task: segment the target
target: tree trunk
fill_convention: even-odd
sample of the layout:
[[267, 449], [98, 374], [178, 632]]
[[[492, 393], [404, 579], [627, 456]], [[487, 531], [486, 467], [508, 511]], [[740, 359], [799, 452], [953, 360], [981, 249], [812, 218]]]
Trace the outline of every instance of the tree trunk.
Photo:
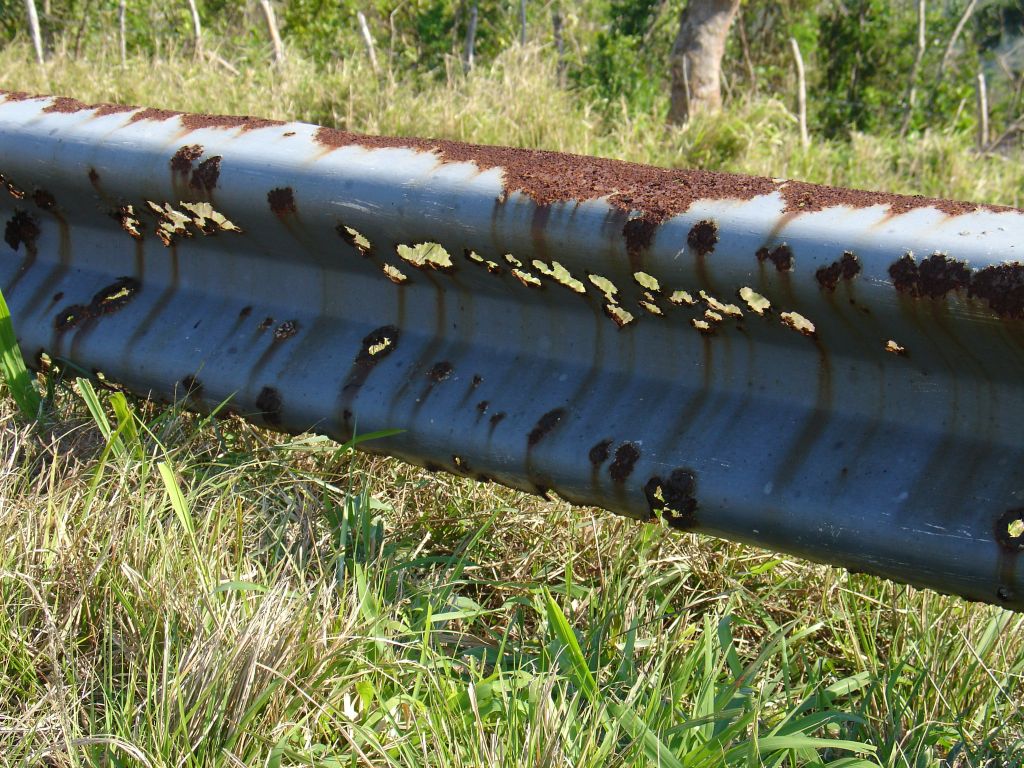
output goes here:
[[699, 112], [715, 111], [721, 107], [720, 79], [722, 58], [728, 33], [739, 6], [739, 0], [690, 0], [680, 17], [680, 26], [670, 58], [672, 85], [669, 123], [684, 124], [691, 116]]

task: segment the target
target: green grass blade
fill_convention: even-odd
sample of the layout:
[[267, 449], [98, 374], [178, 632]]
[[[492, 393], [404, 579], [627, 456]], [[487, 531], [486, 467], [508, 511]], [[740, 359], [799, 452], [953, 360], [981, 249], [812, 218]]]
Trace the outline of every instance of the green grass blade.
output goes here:
[[0, 370], [19, 409], [26, 418], [37, 418], [41, 410], [41, 399], [34, 382], [33, 377], [26, 367], [19, 347], [10, 312], [2, 293], [0, 291]]

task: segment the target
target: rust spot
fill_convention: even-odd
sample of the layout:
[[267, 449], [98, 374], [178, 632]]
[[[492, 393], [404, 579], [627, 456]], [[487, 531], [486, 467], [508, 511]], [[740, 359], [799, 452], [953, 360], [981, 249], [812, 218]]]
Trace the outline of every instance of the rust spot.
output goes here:
[[454, 370], [453, 366], [447, 361], [437, 362], [427, 373], [427, 376], [434, 382], [440, 382], [449, 378], [452, 374]]
[[54, 196], [49, 192], [43, 189], [36, 189], [33, 193], [32, 197], [33, 201], [38, 208], [49, 211], [53, 210], [56, 206], [56, 201]]
[[481, 401], [476, 404], [476, 409], [480, 415], [486, 414], [489, 407], [489, 401]]
[[969, 295], [984, 299], [992, 310], [1001, 317], [1012, 319], [1024, 319], [1024, 265], [1016, 262], [986, 267], [974, 273]]
[[861, 272], [861, 265], [855, 254], [850, 251], [845, 251], [839, 259], [827, 266], [819, 268], [816, 272], [815, 276], [821, 287], [834, 292], [840, 280], [850, 281]]
[[942, 298], [950, 293], [971, 287], [971, 271], [965, 262], [949, 258], [946, 254], [935, 253], [917, 265], [912, 254], [908, 253], [889, 267], [889, 274], [897, 291], [916, 297]]
[[23, 211], [17, 211], [7, 223], [5, 228], [4, 241], [17, 252], [21, 244], [25, 244], [27, 250], [33, 248], [40, 232], [37, 222], [31, 215]]
[[595, 468], [601, 465], [609, 458], [610, 452], [610, 448], [613, 442], [610, 438], [601, 441], [593, 446], [590, 450], [588, 455], [591, 463]]
[[136, 110], [129, 119], [129, 122], [133, 123], [146, 120], [165, 121], [182, 115], [183, 113], [176, 111], [152, 108]]
[[557, 426], [565, 414], [565, 408], [556, 408], [546, 413], [540, 418], [535, 426], [528, 435], [527, 441], [529, 447], [533, 447]]
[[240, 310], [239, 314], [239, 318], [244, 318], [248, 317], [251, 313], [253, 308], [249, 304]]
[[640, 217], [629, 219], [623, 227], [623, 233], [629, 258], [633, 262], [638, 260], [643, 251], [649, 248], [659, 224], [657, 218]]
[[124, 276], [120, 278], [113, 283], [97, 292], [88, 305], [74, 304], [67, 307], [59, 312], [55, 319], [54, 326], [59, 331], [64, 331], [76, 326], [86, 320], [97, 318], [118, 311], [131, 301], [142, 286], [136, 278]]
[[274, 331], [274, 339], [277, 341], [282, 341], [292, 337], [298, 332], [299, 328], [298, 322], [294, 320], [290, 320], [281, 323]]
[[879, 205], [887, 206], [890, 215], [899, 215], [923, 207], [933, 207], [950, 216], [973, 212], [979, 208], [995, 212], [1006, 212], [1019, 210], [1010, 207], [990, 205], [981, 205], [973, 203], [931, 198], [918, 195], [908, 196], [878, 192], [846, 189], [789, 180], [781, 188], [781, 194], [785, 203], [784, 213], [818, 211], [829, 207], [844, 206], [855, 208], [864, 208]]
[[188, 399], [201, 399], [203, 392], [203, 385], [201, 381], [193, 375], [190, 374], [183, 377], [180, 382], [180, 388], [184, 393], [184, 397]]
[[240, 128], [245, 131], [268, 127], [284, 125], [283, 121], [247, 116], [234, 116], [199, 114], [190, 114], [174, 113], [181, 115], [181, 123], [188, 130], [195, 130], [205, 128], [221, 128], [225, 129]]
[[479, 374], [475, 374], [472, 378], [471, 387], [472, 389], [476, 389], [483, 381], [483, 377]]
[[42, 112], [47, 113], [73, 113], [84, 110], [93, 108], [93, 105], [87, 104], [76, 99], [65, 97], [55, 97], [47, 107], [43, 108]]
[[94, 186], [99, 184], [100, 180], [100, 176], [96, 170], [96, 169], [91, 167], [88, 172], [88, 177], [90, 181]]
[[257, 327], [261, 331], [266, 330], [273, 326], [274, 322], [274, 318], [269, 316], [265, 317], [263, 321], [261, 321]]
[[609, 468], [609, 474], [614, 481], [618, 483], [624, 482], [632, 472], [641, 455], [640, 447], [635, 443], [631, 442], [625, 442], [619, 446], [615, 453], [615, 456]]
[[211, 192], [216, 188], [219, 177], [222, 156], [213, 156], [200, 163], [192, 174], [190, 181], [191, 188], [207, 192]]
[[680, 529], [692, 528], [696, 523], [696, 512], [698, 505], [696, 498], [696, 476], [692, 470], [685, 468], [676, 468], [665, 481], [659, 476], [650, 477], [643, 490], [652, 515], [665, 517], [670, 526]]
[[0, 182], [7, 190], [11, 197], [19, 200], [25, 198], [25, 193], [10, 180], [5, 177], [1, 172], [0, 174]]
[[792, 250], [787, 244], [783, 244], [771, 249], [764, 247], [760, 248], [756, 253], [758, 261], [763, 262], [767, 260], [771, 261], [779, 272], [792, 271], [794, 258]]
[[190, 172], [192, 168], [192, 163], [202, 155], [204, 150], [201, 145], [195, 144], [193, 145], [185, 145], [179, 148], [172, 157], [170, 161], [170, 166], [171, 170], [177, 173], [186, 174]]
[[493, 415], [492, 415], [489, 421], [490, 423], [490, 429], [493, 431], [496, 426], [505, 418], [506, 414], [505, 412], [499, 412]]
[[1024, 552], [1024, 507], [1008, 510], [997, 519], [994, 528], [995, 539], [1001, 548], [1010, 553]]
[[281, 188], [276, 188], [267, 193], [267, 199], [271, 209], [275, 214], [282, 215], [290, 213], [295, 213], [297, 209], [295, 203], [293, 191], [291, 187], [285, 187]]
[[718, 241], [718, 228], [716, 223], [711, 220], [702, 220], [695, 224], [688, 233], [687, 242], [696, 255], [703, 257], [713, 251]]
[[59, 301], [64, 298], [64, 293], [65, 292], [62, 291], [55, 293], [52, 298], [52, 301], [55, 302]]
[[259, 410], [264, 420], [268, 425], [275, 426], [279, 426], [281, 422], [281, 417], [283, 405], [283, 401], [281, 395], [275, 388], [269, 387], [263, 387], [256, 399], [256, 406]]

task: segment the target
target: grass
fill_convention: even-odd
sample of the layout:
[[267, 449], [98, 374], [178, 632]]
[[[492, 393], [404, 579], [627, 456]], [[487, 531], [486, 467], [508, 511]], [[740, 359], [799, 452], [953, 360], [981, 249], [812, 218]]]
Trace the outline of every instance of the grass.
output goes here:
[[[233, 418], [216, 420], [125, 398], [87, 383], [47, 383], [43, 421], [24, 420], [11, 388], [0, 399], [0, 766], [607, 766], [999, 766], [1024, 764], [1024, 616], [699, 536], [679, 533], [365, 455], [316, 436], [279, 437]], [[905, 140], [859, 136], [801, 151], [785, 106], [773, 100], [734, 104], [725, 116], [667, 132], [657, 115], [609, 115], [556, 86], [553, 67], [539, 50], [514, 51], [488, 69], [438, 80], [376, 79], [352, 60], [320, 73], [294, 55], [283, 71], [255, 68], [238, 77], [180, 56], [157, 62], [61, 58], [38, 70], [23, 47], [0, 50], [1, 87], [208, 111], [293, 116], [369, 131], [429, 134], [608, 155], [665, 164], [694, 164], [1005, 203], [1018, 202], [1024, 174], [1020, 160], [973, 156], [964, 137], [934, 133]]]

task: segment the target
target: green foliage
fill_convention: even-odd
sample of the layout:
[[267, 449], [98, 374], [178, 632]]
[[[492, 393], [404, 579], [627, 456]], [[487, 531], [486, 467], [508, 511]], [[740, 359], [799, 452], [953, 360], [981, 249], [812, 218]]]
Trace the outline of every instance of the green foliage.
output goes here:
[[9, 391], [25, 418], [34, 419], [40, 414], [41, 400], [32, 375], [26, 368], [17, 339], [9, 309], [1, 291], [0, 294], [0, 372], [6, 382]]

